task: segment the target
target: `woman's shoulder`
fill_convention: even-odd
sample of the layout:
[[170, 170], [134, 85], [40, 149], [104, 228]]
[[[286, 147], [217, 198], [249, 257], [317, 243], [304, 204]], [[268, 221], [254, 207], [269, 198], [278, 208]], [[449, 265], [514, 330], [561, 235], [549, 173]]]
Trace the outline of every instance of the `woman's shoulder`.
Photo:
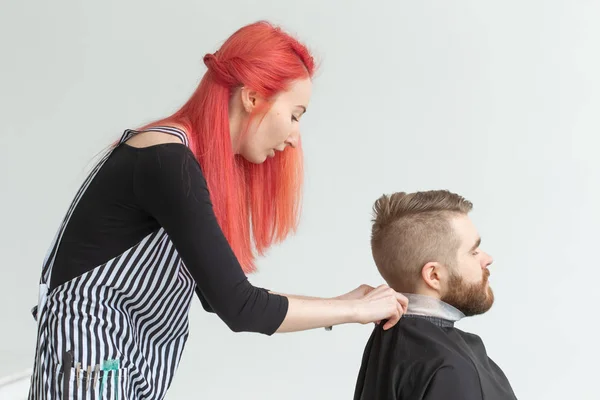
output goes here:
[[138, 131], [127, 140], [122, 143], [125, 148], [137, 155], [137, 160], [141, 162], [170, 161], [170, 162], [197, 160], [189, 146], [186, 131], [181, 127], [177, 126], [161, 127], [159, 128], [150, 128]]
[[197, 176], [202, 179], [204, 178], [201, 166], [197, 158], [190, 148], [180, 139], [176, 136], [160, 132], [149, 131], [139, 133], [124, 143], [127, 153], [134, 155], [136, 176], [144, 176], [148, 183], [162, 179], [180, 179], [184, 176], [187, 180], [191, 176]]
[[152, 128], [138, 132], [125, 142], [128, 146], [140, 149], [155, 146], [174, 143], [185, 144], [184, 139], [187, 135], [185, 130], [182, 126], [172, 125], [168, 127]]
[[207, 190], [207, 183], [198, 159], [189, 147], [175, 137], [171, 138], [168, 134], [161, 135], [154, 132], [146, 132], [139, 135], [148, 133], [153, 135], [130, 145], [126, 142], [127, 152], [134, 155], [135, 162], [133, 172], [134, 191], [139, 201], [149, 209], [156, 210], [164, 206], [163, 202], [169, 200], [182, 206], [189, 202], [190, 194], [194, 193], [193, 197], [197, 200], [199, 193], [205, 194]]

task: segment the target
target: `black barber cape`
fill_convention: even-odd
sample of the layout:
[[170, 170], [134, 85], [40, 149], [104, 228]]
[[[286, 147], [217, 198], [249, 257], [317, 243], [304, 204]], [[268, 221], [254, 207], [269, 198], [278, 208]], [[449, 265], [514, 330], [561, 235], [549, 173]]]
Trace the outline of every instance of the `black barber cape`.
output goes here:
[[365, 349], [355, 391], [354, 400], [498, 400], [517, 399], [508, 380], [500, 368], [488, 357], [482, 340], [476, 335], [464, 332], [454, 327], [452, 321], [435, 317], [411, 315], [406, 315], [389, 331], [383, 331], [383, 323], [375, 327]]

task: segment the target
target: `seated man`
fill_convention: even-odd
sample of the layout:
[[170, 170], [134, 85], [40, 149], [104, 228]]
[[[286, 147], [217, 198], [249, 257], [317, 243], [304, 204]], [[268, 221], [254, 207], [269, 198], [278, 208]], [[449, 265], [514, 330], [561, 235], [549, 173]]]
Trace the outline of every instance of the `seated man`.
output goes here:
[[468, 215], [473, 205], [460, 196], [446, 191], [430, 191], [413, 193], [397, 193], [379, 198], [374, 205], [374, 220], [371, 243], [373, 256], [379, 271], [390, 287], [405, 294], [409, 298], [408, 311], [392, 329], [384, 331], [381, 324], [376, 326], [365, 348], [354, 396], [354, 400], [461, 400], [516, 399], [509, 382], [500, 368], [488, 356], [480, 337], [455, 328], [454, 323], [464, 317], [485, 313], [493, 304], [494, 296], [488, 282], [492, 258], [480, 249], [480, 236]]

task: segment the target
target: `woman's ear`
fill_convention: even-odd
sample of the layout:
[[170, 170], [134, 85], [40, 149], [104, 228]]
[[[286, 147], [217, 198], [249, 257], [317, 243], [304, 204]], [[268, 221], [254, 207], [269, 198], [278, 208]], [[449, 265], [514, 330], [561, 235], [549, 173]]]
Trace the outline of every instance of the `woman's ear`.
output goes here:
[[245, 111], [250, 114], [255, 110], [258, 104], [258, 93], [254, 90], [252, 90], [246, 87], [242, 87], [240, 91], [241, 100]]

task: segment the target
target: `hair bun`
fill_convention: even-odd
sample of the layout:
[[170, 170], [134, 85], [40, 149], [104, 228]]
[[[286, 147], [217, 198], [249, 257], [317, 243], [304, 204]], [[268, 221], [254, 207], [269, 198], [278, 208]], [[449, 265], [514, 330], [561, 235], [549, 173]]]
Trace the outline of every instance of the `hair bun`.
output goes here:
[[213, 54], [209, 53], [204, 56], [203, 59], [204, 63], [208, 69], [208, 71], [211, 75], [213, 79], [219, 83], [224, 86], [230, 87], [235, 83], [235, 79], [230, 73], [227, 67], [227, 65], [220, 61], [216, 56], [217, 53]]
[[214, 54], [208, 53], [203, 57], [203, 61], [205, 65], [209, 68], [211, 68], [212, 65], [214, 65], [214, 63], [218, 62]]

